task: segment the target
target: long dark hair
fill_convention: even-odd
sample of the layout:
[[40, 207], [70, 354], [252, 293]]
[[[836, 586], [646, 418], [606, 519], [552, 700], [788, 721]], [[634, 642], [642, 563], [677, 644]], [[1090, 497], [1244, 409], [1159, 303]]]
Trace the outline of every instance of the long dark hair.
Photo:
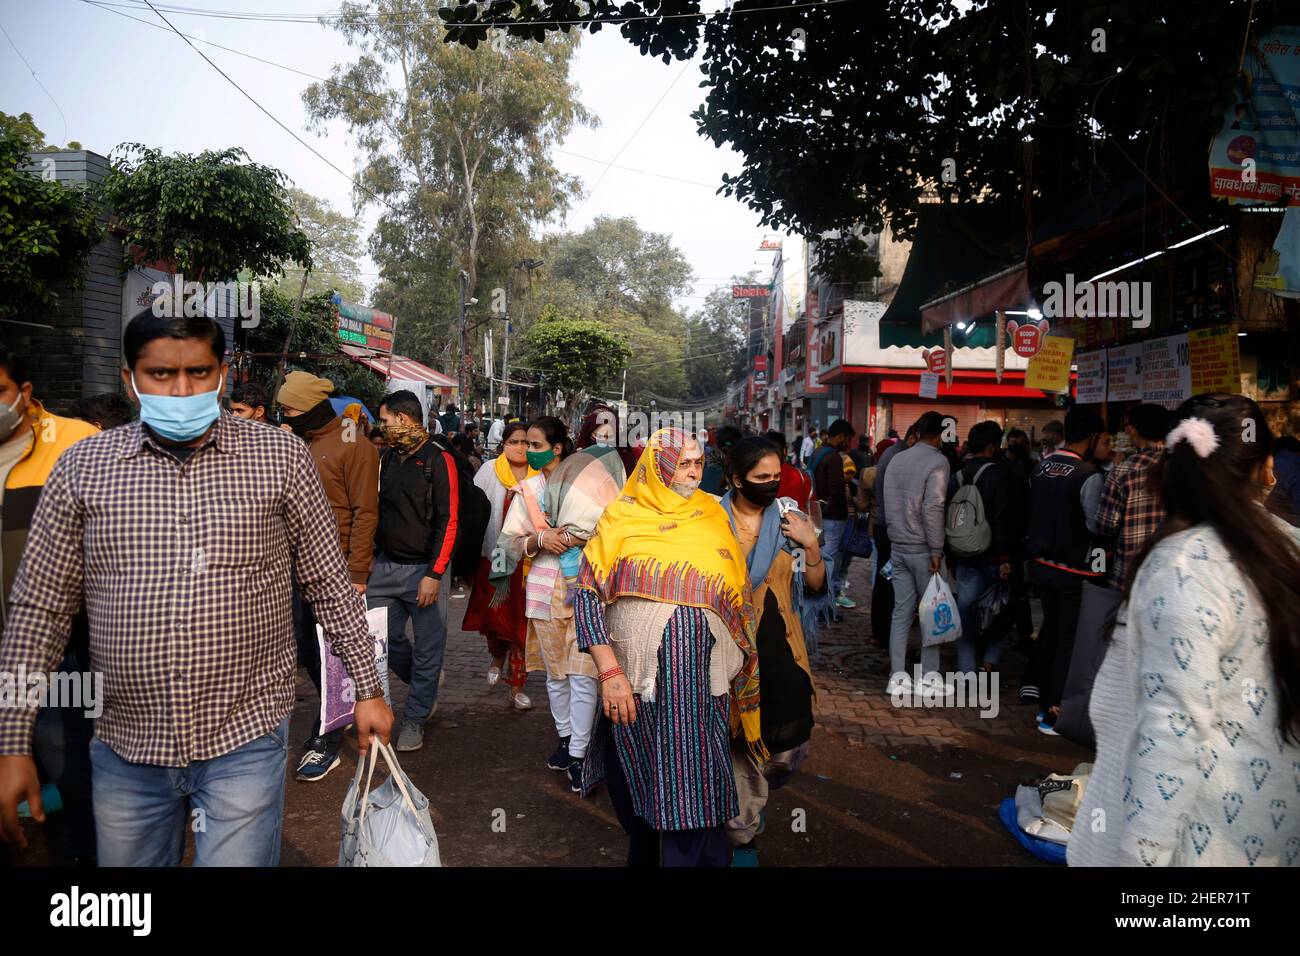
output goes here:
[[1129, 599], [1139, 569], [1159, 541], [1197, 525], [1207, 525], [1217, 533], [1247, 582], [1254, 587], [1267, 612], [1270, 636], [1270, 658], [1279, 695], [1280, 732], [1285, 740], [1300, 741], [1300, 620], [1296, 613], [1300, 589], [1300, 549], [1265, 508], [1249, 501], [1250, 489], [1257, 487], [1256, 474], [1272, 453], [1273, 435], [1258, 404], [1243, 396], [1218, 393], [1197, 396], [1182, 404], [1170, 420], [1171, 431], [1190, 417], [1208, 421], [1218, 439], [1217, 447], [1203, 458], [1190, 441], [1182, 440], [1168, 447], [1147, 475], [1163, 502], [1167, 515], [1159, 531], [1148, 540], [1127, 574], [1124, 597]]
[[728, 491], [734, 486], [734, 479], [746, 477], [764, 457], [775, 455], [780, 461], [780, 448], [764, 437], [752, 436], [743, 438], [732, 445], [725, 459], [725, 469]]
[[569, 436], [567, 426], [558, 418], [551, 416], [540, 416], [528, 424], [530, 429], [535, 428], [542, 432], [546, 437], [549, 446], [553, 446], [558, 444], [562, 446], [559, 458], [564, 459], [574, 452], [574, 445], [572, 440]]

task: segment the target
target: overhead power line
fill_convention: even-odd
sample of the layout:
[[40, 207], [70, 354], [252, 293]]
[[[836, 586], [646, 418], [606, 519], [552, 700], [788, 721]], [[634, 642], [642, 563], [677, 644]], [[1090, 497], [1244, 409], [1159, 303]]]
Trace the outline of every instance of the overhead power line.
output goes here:
[[263, 113], [297, 141], [330, 167], [350, 181], [354, 186], [395, 211], [397, 211], [387, 200], [372, 191], [336, 165], [265, 108], [261, 103], [238, 84], [158, 11], [154, 9], [151, 0], [143, 0], [165, 24], [206, 62]]
[[64, 128], [63, 145], [68, 144], [68, 126], [66, 117], [58, 103], [41, 81], [32, 67], [5, 28], [0, 23], [0, 32], [3, 32], [10, 45], [29, 71], [33, 79], [51, 101], [62, 118]]
[[[348, 92], [374, 100], [383, 100], [382, 96], [373, 92], [339, 82], [331, 78], [318, 75], [235, 48], [189, 34], [181, 33], [182, 37], [194, 42], [201, 43], [288, 72], [328, 85], [336, 89]], [[659, 172], [626, 166], [577, 153], [557, 147], [552, 147], [555, 152], [629, 172], [716, 190], [720, 188], [720, 184], [709, 183]], [[113, 8], [123, 5], [97, 0], [80, 0], [84, 3], [153, 28], [169, 32], [167, 27]], [[396, 162], [398, 166], [411, 175], [416, 173], [391, 154], [386, 154]]]

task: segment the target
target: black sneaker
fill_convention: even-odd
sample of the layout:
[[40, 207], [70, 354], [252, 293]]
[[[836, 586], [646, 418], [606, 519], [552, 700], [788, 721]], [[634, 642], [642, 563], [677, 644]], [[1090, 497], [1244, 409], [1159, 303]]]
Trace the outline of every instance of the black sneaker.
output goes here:
[[547, 767], [553, 771], [562, 772], [567, 771], [573, 761], [568, 752], [568, 745], [571, 737], [561, 737], [556, 751], [550, 757], [547, 763]]
[[575, 758], [571, 763], [567, 770], [570, 781], [570, 791], [581, 794], [582, 790], [582, 778], [584, 762], [582, 758]]
[[296, 772], [296, 780], [303, 782], [315, 782], [321, 780], [341, 763], [338, 751], [331, 752], [318, 737], [313, 742], [320, 742], [315, 746], [309, 744], [301, 759]]

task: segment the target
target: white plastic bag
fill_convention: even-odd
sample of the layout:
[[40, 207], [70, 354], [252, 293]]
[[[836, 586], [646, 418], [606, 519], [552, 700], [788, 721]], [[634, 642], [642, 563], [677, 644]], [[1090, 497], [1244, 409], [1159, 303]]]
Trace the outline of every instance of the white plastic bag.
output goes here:
[[[429, 810], [429, 802], [402, 770], [391, 747], [373, 738], [366, 759], [359, 761], [356, 775], [343, 802], [339, 867], [440, 867], [438, 844]], [[371, 786], [375, 766], [381, 754], [389, 768], [390, 776], [382, 785], [372, 791]], [[363, 786], [361, 777], [368, 766]]]
[[961, 636], [961, 624], [955, 600], [945, 579], [940, 574], [934, 573], [931, 578], [920, 601], [918, 610], [923, 648], [953, 642]]

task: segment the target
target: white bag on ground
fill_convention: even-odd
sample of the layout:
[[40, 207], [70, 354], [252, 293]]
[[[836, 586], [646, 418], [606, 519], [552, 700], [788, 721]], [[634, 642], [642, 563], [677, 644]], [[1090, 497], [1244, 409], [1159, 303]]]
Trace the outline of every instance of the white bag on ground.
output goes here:
[[[428, 801], [402, 770], [391, 747], [373, 739], [366, 759], [358, 761], [357, 773], [343, 802], [339, 867], [439, 867], [440, 863], [438, 844], [430, 814]], [[379, 787], [372, 790], [371, 785], [377, 760], [381, 753], [390, 771], [390, 777]]]
[[953, 642], [961, 636], [961, 624], [955, 600], [947, 583], [942, 576], [936, 573], [931, 578], [921, 598], [918, 610], [923, 648]]

